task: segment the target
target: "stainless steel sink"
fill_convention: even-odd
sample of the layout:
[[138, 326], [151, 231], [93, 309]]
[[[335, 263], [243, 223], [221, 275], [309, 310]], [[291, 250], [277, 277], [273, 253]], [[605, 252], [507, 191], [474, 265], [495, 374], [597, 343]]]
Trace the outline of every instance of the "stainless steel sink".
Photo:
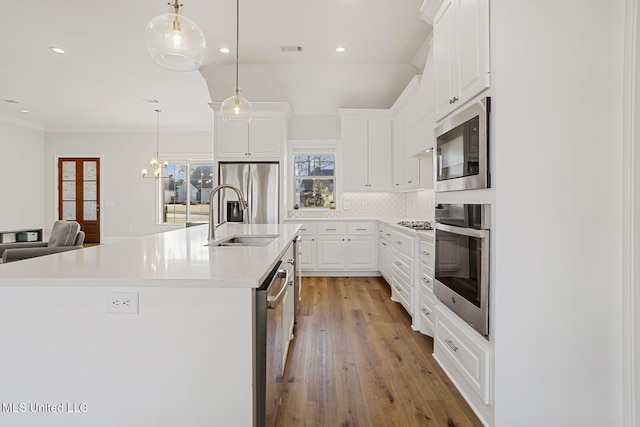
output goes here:
[[256, 247], [267, 246], [276, 239], [279, 235], [265, 235], [261, 236], [251, 235], [245, 235], [241, 236], [234, 236], [221, 240], [217, 242], [213, 242], [206, 245], [207, 246], [223, 246], [252, 247]]

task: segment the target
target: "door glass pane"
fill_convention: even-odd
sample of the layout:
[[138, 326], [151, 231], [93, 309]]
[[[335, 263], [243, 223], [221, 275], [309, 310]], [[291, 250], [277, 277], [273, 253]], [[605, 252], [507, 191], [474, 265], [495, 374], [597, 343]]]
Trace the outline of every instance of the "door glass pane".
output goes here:
[[86, 220], [97, 220], [97, 205], [96, 201], [84, 201], [83, 204], [83, 219]]
[[97, 180], [97, 162], [93, 161], [84, 161], [83, 164], [83, 179], [86, 181], [93, 181]]
[[63, 215], [62, 219], [65, 220], [75, 220], [76, 218], [75, 210], [76, 208], [76, 202], [74, 201], [63, 201], [62, 204]]
[[[93, 181], [88, 181], [90, 182], [84, 182], [83, 185], [83, 197], [85, 201], [96, 201], [97, 199], [97, 182]], [[85, 219], [87, 219], [86, 216]]]
[[63, 181], [62, 186], [62, 199], [71, 201], [76, 199], [76, 185], [75, 181]]

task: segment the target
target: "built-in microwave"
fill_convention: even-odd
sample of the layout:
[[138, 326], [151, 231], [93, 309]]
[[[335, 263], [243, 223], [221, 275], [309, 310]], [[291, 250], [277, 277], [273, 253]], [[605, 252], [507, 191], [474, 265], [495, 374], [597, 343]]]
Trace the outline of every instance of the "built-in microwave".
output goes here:
[[490, 188], [489, 162], [488, 158], [489, 150], [489, 128], [490, 98], [487, 97], [473, 103], [458, 113], [445, 120], [435, 129], [436, 143], [434, 160], [436, 171], [436, 180], [434, 186], [435, 192], [453, 191], [486, 188]]
[[439, 300], [485, 337], [489, 334], [489, 253], [490, 204], [438, 204], [436, 208], [435, 239], [435, 268], [434, 293]]

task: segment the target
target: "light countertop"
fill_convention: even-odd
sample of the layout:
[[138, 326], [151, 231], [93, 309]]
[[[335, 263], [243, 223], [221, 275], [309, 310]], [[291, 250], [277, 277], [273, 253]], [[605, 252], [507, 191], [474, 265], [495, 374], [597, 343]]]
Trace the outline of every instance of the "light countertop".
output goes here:
[[[297, 223], [320, 222], [380, 222], [395, 229], [395, 230], [412, 235], [425, 236], [434, 237], [434, 230], [416, 230], [396, 224], [401, 221], [417, 221], [424, 220], [419, 218], [403, 217], [365, 218], [367, 217], [357, 218], [348, 217], [350, 218], [287, 218], [283, 221], [287, 223], [299, 222]], [[430, 220], [433, 227], [435, 223], [434, 220]]]
[[268, 246], [256, 247], [228, 247], [206, 246], [208, 227], [204, 225], [175, 230], [92, 247], [4, 264], [0, 264], [0, 286], [120, 286], [217, 287], [228, 288], [233, 287], [256, 288], [261, 284], [285, 252], [289, 244], [298, 233], [299, 224], [224, 224], [216, 230], [216, 241], [236, 235], [278, 235]]

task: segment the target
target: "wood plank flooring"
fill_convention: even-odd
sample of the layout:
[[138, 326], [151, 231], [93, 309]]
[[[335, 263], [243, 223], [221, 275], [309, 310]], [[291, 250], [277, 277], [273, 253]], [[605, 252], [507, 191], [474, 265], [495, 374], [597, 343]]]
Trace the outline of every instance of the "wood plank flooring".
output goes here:
[[277, 422], [278, 427], [360, 427], [403, 427], [418, 426], [473, 427], [482, 425], [433, 358], [433, 339], [412, 330], [410, 317], [400, 305], [391, 301], [389, 286], [382, 278], [354, 278], [304, 277], [302, 297], [296, 329], [283, 379], [283, 399]]

